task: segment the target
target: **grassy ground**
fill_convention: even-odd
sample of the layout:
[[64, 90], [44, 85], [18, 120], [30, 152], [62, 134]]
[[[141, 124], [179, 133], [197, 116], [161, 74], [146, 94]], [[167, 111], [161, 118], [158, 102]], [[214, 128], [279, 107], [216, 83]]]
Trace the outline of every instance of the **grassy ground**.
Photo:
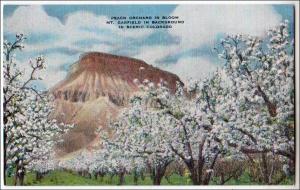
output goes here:
[[[102, 180], [99, 177], [97, 180], [94, 178], [90, 179], [85, 177], [80, 176], [74, 173], [62, 171], [53, 171], [48, 174], [40, 181], [36, 181], [34, 173], [27, 173], [25, 179], [25, 185], [36, 186], [41, 186], [45, 185], [49, 186], [53, 185], [71, 185], [69, 186], [76, 185], [80, 186], [87, 185], [91, 186], [102, 185], [114, 185], [118, 184], [118, 177], [114, 176], [111, 181], [110, 176], [104, 176]], [[160, 185], [192, 185], [191, 180], [187, 177], [183, 177], [173, 174], [175, 175], [170, 176], [170, 184], [164, 177]], [[232, 179], [225, 184], [226, 185], [258, 185], [260, 184], [251, 181], [249, 175], [246, 173], [237, 180]], [[144, 181], [139, 178], [137, 185], [152, 185], [152, 182], [149, 176], [146, 176]], [[134, 185], [133, 175], [125, 175], [125, 185]], [[293, 178], [289, 178], [291, 179], [287, 179], [280, 184], [290, 185], [294, 183]], [[13, 185], [13, 177], [7, 177], [7, 185]], [[215, 186], [216, 182], [213, 181], [210, 183]]]

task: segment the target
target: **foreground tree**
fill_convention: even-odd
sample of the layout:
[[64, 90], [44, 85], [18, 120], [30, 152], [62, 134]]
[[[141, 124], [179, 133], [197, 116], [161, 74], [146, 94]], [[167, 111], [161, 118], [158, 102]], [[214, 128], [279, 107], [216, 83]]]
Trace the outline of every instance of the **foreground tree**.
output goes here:
[[[209, 89], [204, 85], [200, 95], [196, 98], [190, 99], [186, 95], [180, 83], [178, 82], [176, 94], [172, 94], [170, 90], [164, 86], [164, 81], [155, 86], [152, 82], [145, 82], [139, 86], [144, 91], [133, 98], [131, 107], [122, 114], [115, 126], [115, 131], [113, 139], [117, 139], [118, 146], [125, 150], [135, 154], [131, 156], [143, 156], [154, 170], [150, 170], [153, 174], [154, 184], [158, 185], [163, 177], [167, 167], [173, 160], [180, 159], [185, 163], [190, 172], [190, 176], [194, 184], [208, 184], [212, 176], [212, 172], [217, 159], [221, 155], [226, 153], [220, 143], [214, 139], [218, 133], [217, 126], [212, 125], [214, 117], [212, 98], [208, 101], [204, 93], [208, 93]], [[216, 77], [208, 81], [212, 83], [213, 80], [217, 85], [217, 74]], [[199, 89], [194, 89], [190, 91], [199, 91]], [[193, 85], [198, 87], [200, 85]]]
[[16, 40], [14, 43], [6, 42], [4, 44], [4, 54], [6, 59], [4, 61], [4, 84], [3, 89], [4, 95], [3, 108], [4, 114], [3, 118], [4, 128], [4, 166], [5, 174], [8, 167], [15, 167], [16, 171], [14, 185], [23, 185], [24, 177], [27, 165], [34, 160], [43, 159], [49, 155], [61, 134], [64, 133], [73, 126], [69, 125], [57, 124], [55, 120], [50, 119], [49, 116], [53, 109], [51, 102], [51, 98], [45, 93], [39, 91], [32, 87], [32, 82], [38, 80], [42, 80], [42, 78], [37, 76], [39, 71], [45, 68], [45, 62], [42, 56], [37, 57], [35, 61], [30, 61], [31, 72], [29, 78], [24, 80], [25, 77], [23, 72], [17, 66], [15, 59], [12, 55], [16, 50], [24, 48], [22, 44], [25, 38], [22, 34], [16, 36]]
[[294, 84], [294, 48], [288, 33], [288, 24], [286, 21], [276, 28], [269, 31], [267, 39], [263, 40], [256, 37], [244, 36], [243, 35], [229, 36], [221, 42], [222, 50], [219, 56], [226, 60], [225, 70], [227, 78], [229, 82], [230, 91], [224, 99], [221, 110], [225, 113], [222, 117], [226, 118], [222, 124], [224, 129], [236, 132], [230, 134], [230, 138], [240, 142], [242, 146], [246, 146], [254, 153], [264, 153], [273, 152], [284, 157], [286, 160], [295, 161], [295, 152], [294, 135], [295, 131], [294, 120], [295, 115], [294, 110], [295, 97]]
[[200, 83], [196, 81], [189, 84], [187, 89], [185, 91], [178, 82], [176, 95], [166, 95], [166, 89], [163, 95], [158, 91], [155, 93], [151, 92], [152, 99], [157, 102], [159, 107], [166, 111], [164, 112], [175, 120], [175, 125], [166, 127], [164, 128], [171, 138], [168, 139], [169, 149], [174, 152], [175, 155], [184, 162], [190, 173], [190, 177], [194, 185], [199, 185], [201, 184], [208, 185], [213, 175], [213, 171], [216, 163], [219, 157], [224, 157], [228, 152], [227, 150], [220, 142], [219, 136], [221, 136], [219, 128], [220, 127], [215, 120], [219, 119], [215, 111], [218, 104], [216, 97], [220, 96], [226, 92], [221, 85], [220, 72], [216, 72], [211, 78], [207, 79]]
[[[163, 128], [170, 125], [173, 126], [171, 117], [167, 115], [161, 110], [154, 107], [148, 100], [143, 98], [143, 93], [138, 94], [131, 99], [131, 104], [129, 108], [124, 110], [120, 115], [117, 122], [116, 122], [110, 126], [113, 130], [113, 134], [111, 138], [103, 138], [107, 143], [116, 148], [125, 151], [128, 156], [135, 162], [138, 160], [144, 160], [144, 165], [146, 165], [154, 185], [160, 185], [162, 179], [168, 166], [174, 159], [174, 153], [169, 150], [166, 140], [169, 136]], [[140, 84], [141, 89], [142, 88], [154, 89], [154, 84], [145, 79], [144, 84]], [[135, 167], [133, 167], [133, 172], [135, 172]]]
[[[123, 139], [119, 145], [138, 154], [147, 152], [153, 154], [167, 155], [171, 152], [184, 162], [189, 170], [191, 179], [195, 185], [203, 184], [207, 185], [211, 180], [216, 162], [220, 157], [224, 158], [229, 157], [243, 161], [255, 154], [262, 158], [260, 168], [263, 174], [263, 182], [267, 184], [277, 183], [279, 180], [273, 180], [275, 160], [271, 164], [266, 164], [266, 160], [277, 154], [285, 169], [293, 173], [295, 164], [294, 123], [294, 72], [293, 45], [290, 41], [287, 28], [287, 23], [283, 23], [278, 27], [270, 31], [268, 39], [260, 39], [256, 37], [239, 35], [229, 36], [221, 42], [222, 52], [218, 55], [226, 61], [225, 67], [215, 72], [210, 78], [191, 84], [185, 91], [178, 82], [176, 95], [172, 94], [162, 83], [155, 85], [148, 82], [140, 85], [145, 92], [136, 97], [137, 103], [130, 108], [119, 122], [116, 128], [118, 139]], [[225, 175], [221, 174], [221, 183], [226, 183]], [[153, 143], [159, 138], [159, 144]], [[160, 133], [153, 133], [153, 131], [160, 131]], [[151, 142], [146, 138], [150, 136]]]

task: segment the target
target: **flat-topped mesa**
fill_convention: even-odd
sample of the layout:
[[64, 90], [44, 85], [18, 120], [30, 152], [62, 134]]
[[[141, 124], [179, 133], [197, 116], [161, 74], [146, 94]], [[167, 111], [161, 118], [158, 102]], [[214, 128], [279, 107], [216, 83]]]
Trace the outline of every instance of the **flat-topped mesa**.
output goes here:
[[57, 152], [61, 155], [75, 151], [82, 148], [98, 146], [99, 139], [95, 131], [98, 129], [110, 130], [106, 127], [116, 119], [121, 110], [128, 105], [130, 96], [139, 90], [137, 84], [133, 82], [135, 78], [141, 81], [147, 79], [155, 84], [162, 80], [167, 82], [167, 85], [174, 93], [176, 88], [176, 81], [181, 81], [176, 75], [159, 69], [147, 64], [143, 61], [131, 58], [103, 53], [91, 52], [81, 56], [77, 62], [73, 64], [67, 77], [53, 88], [49, 91], [55, 96], [54, 105], [55, 103], [55, 111], [53, 111], [51, 117], [56, 119], [59, 122], [73, 124], [77, 126], [70, 130], [67, 135], [63, 137], [63, 144], [57, 147]]
[[100, 96], [107, 96], [111, 102], [117, 105], [124, 105], [132, 93], [138, 90], [137, 84], [133, 83], [134, 79], [142, 80], [147, 79], [155, 84], [159, 83], [161, 80], [165, 81], [172, 92], [175, 92], [176, 86], [176, 82], [181, 80], [175, 75], [169, 72], [161, 70], [148, 64], [143, 61], [136, 59], [123, 56], [119, 56], [105, 53], [95, 52], [91, 52], [85, 54], [80, 57], [79, 61], [72, 66], [71, 71], [65, 80], [62, 81], [51, 90], [56, 99], [62, 99], [74, 102], [83, 102], [96, 99]]

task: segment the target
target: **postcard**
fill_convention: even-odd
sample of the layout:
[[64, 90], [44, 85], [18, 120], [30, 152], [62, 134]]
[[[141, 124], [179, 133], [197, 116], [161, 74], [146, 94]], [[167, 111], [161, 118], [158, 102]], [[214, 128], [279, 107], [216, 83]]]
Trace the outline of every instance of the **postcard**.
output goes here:
[[143, 1], [133, 2], [111, 1], [107, 2], [95, 1], [88, 2], [80, 1], [36, 1], [4, 1], [2, 5], [1, 40], [1, 188], [8, 189], [20, 188], [109, 189], [143, 189], [147, 188], [162, 189], [238, 189], [242, 188], [273, 189], [299, 189], [299, 183], [299, 137], [299, 40], [299, 2], [223, 2], [169, 2], [163, 1], [151, 2]]

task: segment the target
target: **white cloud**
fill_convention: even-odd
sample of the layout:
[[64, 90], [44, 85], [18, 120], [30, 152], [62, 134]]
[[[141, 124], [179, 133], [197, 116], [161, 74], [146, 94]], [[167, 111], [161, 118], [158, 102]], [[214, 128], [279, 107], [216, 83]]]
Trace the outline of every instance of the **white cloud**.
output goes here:
[[217, 35], [222, 33], [235, 34], [239, 33], [260, 36], [264, 35], [267, 30], [278, 24], [281, 20], [281, 16], [275, 12], [271, 5], [201, 5], [197, 6], [185, 5], [179, 5], [172, 13], [172, 15], [180, 16], [180, 20], [184, 20], [184, 24], [175, 26], [171, 29], [169, 29], [169, 33], [180, 38], [181, 42], [180, 46], [184, 48], [193, 48], [198, 47], [204, 44], [208, 44], [215, 43], [216, 37]]
[[[49, 16], [45, 11], [40, 5], [33, 5], [29, 6], [21, 6], [16, 9], [12, 16], [4, 19], [4, 27], [6, 32], [15, 33], [19, 33], [21, 32], [27, 34], [42, 32], [45, 33], [55, 34], [62, 37], [63, 41], [57, 41], [65, 45], [68, 42], [72, 42], [79, 39], [90, 38], [113, 40], [116, 36], [120, 36], [124, 38], [129, 37], [133, 37], [137, 38], [146, 36], [152, 33], [154, 31], [151, 29], [139, 30], [122, 30], [117, 27], [117, 25], [107, 24], [105, 23], [110, 19], [106, 16], [98, 16], [90, 12], [82, 11], [78, 11], [70, 14], [66, 16], [66, 20], [63, 25], [60, 20], [55, 17]], [[90, 27], [96, 29], [106, 29], [110, 30], [109, 35], [104, 33], [100, 35], [94, 32], [82, 30], [82, 28], [87, 28]]]
[[60, 21], [56, 18], [48, 16], [41, 6], [19, 6], [15, 11], [12, 16], [5, 19], [4, 20], [4, 27], [5, 31], [7, 31], [11, 33], [22, 33], [29, 34], [27, 33], [45, 32], [58, 33], [62, 32], [63, 28], [63, 26]]
[[163, 58], [170, 55], [175, 53], [178, 52], [180, 47], [176, 45], [167, 46], [163, 45], [156, 45], [154, 46], [144, 46], [140, 47], [140, 51], [138, 55], [135, 56], [135, 58], [143, 60], [147, 63], [152, 65], [159, 66], [157, 62], [158, 61]]
[[[85, 52], [94, 51], [109, 52], [119, 48], [122, 41], [127, 40], [128, 37], [133, 37], [138, 38], [146, 36], [152, 33], [154, 30], [128, 30], [124, 31], [120, 29], [115, 25], [106, 24], [106, 21], [110, 19], [105, 16], [98, 16], [90, 12], [83, 11], [79, 11], [66, 15], [66, 19], [64, 23], [55, 17], [49, 16], [45, 11], [42, 6], [36, 5], [18, 7], [12, 15], [4, 19], [4, 31], [12, 34], [23, 33], [30, 38], [30, 34], [49, 34], [56, 37], [50, 42], [41, 40], [35, 43], [30, 44], [26, 44], [25, 52], [41, 52], [48, 49], [63, 48], [69, 49], [70, 51], [83, 53]], [[95, 40], [95, 43], [89, 44], [85, 46], [79, 45], [81, 46], [76, 45], [77, 41], [91, 40]], [[98, 33], [97, 30], [107, 30], [108, 32]], [[101, 41], [110, 42], [112, 43], [101, 43]], [[53, 64], [57, 64], [55, 61]]]
[[157, 61], [167, 56], [170, 56], [178, 54], [193, 48], [201, 47], [203, 45], [213, 46], [216, 42], [217, 36], [219, 34], [239, 34], [237, 33], [259, 36], [264, 36], [267, 30], [279, 24], [282, 17], [273, 10], [272, 6], [266, 5], [201, 5], [197, 6], [185, 5], [180, 5], [170, 14], [178, 17], [186, 22], [182, 25], [176, 25], [167, 31], [174, 36], [179, 37], [180, 43], [176, 45], [166, 46], [161, 45], [149, 46], [141, 46], [139, 54], [134, 57], [147, 61], [145, 62], [152, 64], [167, 70], [173, 72], [186, 80], [190, 77], [195, 78], [200, 78], [206, 75], [206, 72], [210, 72], [216, 69], [216, 65], [209, 62], [209, 60], [201, 57], [188, 57], [180, 59], [176, 62], [166, 67], [163, 65], [158, 65]]
[[[205, 59], [201, 57], [187, 57], [179, 59], [176, 63], [170, 64], [167, 66], [158, 64], [158, 60], [204, 45], [211, 45], [216, 43], [217, 35], [223, 33], [238, 33], [262, 36], [266, 30], [275, 26], [281, 21], [281, 16], [275, 12], [271, 5], [180, 5], [170, 14], [178, 16], [186, 22], [182, 25], [176, 25], [171, 29], [167, 30], [170, 34], [179, 38], [180, 44], [168, 46], [166, 45], [139, 46], [139, 54], [134, 57], [143, 60], [148, 63], [162, 68], [175, 73], [185, 80], [190, 77], [199, 78], [216, 69], [216, 66]], [[121, 30], [115, 25], [109, 25], [105, 22], [110, 19], [106, 16], [99, 16], [90, 12], [80, 11], [66, 15], [64, 24], [56, 17], [49, 16], [41, 6], [34, 5], [32, 6], [19, 6], [10, 17], [4, 18], [4, 31], [13, 34], [22, 32], [28, 35], [39, 33], [45, 33], [53, 35], [57, 37], [50, 43], [41, 41], [38, 43], [26, 45], [25, 51], [30, 52], [40, 52], [51, 48], [65, 48], [79, 52], [95, 51], [110, 52], [116, 49], [124, 48], [123, 43], [133, 37], [136, 39], [146, 37], [156, 30]], [[66, 73], [58, 69], [62, 64], [71, 63], [77, 60], [78, 56], [70, 56], [60, 53], [54, 54], [46, 55], [48, 62], [48, 69], [47, 73], [43, 73], [46, 78], [44, 82], [49, 87], [64, 77]], [[77, 46], [75, 42], [93, 39], [100, 42], [90, 44], [87, 46]], [[92, 29], [104, 31], [100, 34]], [[90, 28], [91, 30], [82, 30], [84, 29]], [[110, 43], [101, 43], [103, 41]]]
[[48, 89], [49, 89], [60, 82], [61, 81], [66, 77], [68, 73], [66, 71], [60, 70], [57, 71], [53, 70], [49, 70], [46, 72], [41, 73], [41, 77], [43, 78], [43, 85], [45, 85], [45, 88]]
[[70, 56], [60, 53], [50, 53], [52, 54], [47, 54], [46, 58], [45, 56], [45, 61], [47, 68], [52, 69], [58, 69], [65, 65], [67, 63], [73, 63], [79, 59], [80, 54], [78, 54], [74, 56]]
[[[133, 37], [137, 38], [146, 36], [151, 34], [152, 30], [128, 30], [124, 31], [120, 29], [115, 25], [111, 25], [105, 24], [109, 17], [103, 16], [98, 16], [90, 12], [80, 11], [67, 15], [64, 24], [58, 19], [47, 14], [42, 6], [36, 5], [18, 7], [12, 15], [4, 19], [4, 31], [11, 34], [22, 33], [30, 37], [31, 34], [49, 34], [56, 37], [50, 42], [41, 40], [32, 44], [26, 44], [25, 47], [24, 52], [34, 52], [38, 53], [48, 49], [63, 48], [69, 49], [75, 52], [85, 52], [94, 51], [109, 52], [116, 48], [120, 48], [120, 41], [117, 39], [125, 40], [129, 37]], [[43, 84], [50, 87], [65, 77], [67, 73], [63, 71], [59, 67], [67, 63], [73, 63], [78, 59], [78, 55], [74, 56], [74, 55], [71, 56], [60, 53], [46, 54], [47, 66], [48, 66], [47, 71], [43, 71], [41, 74], [44, 79]], [[18, 64], [25, 73], [24, 79], [30, 74], [30, 68], [28, 64], [28, 61], [24, 62], [25, 58], [21, 58], [24, 60], [19, 60]], [[76, 42], [79, 40], [83, 41], [93, 39], [100, 42], [98, 43], [87, 44], [87, 46], [76, 46]], [[92, 29], [99, 30], [108, 30], [109, 32], [99, 34]], [[101, 41], [105, 41], [112, 42], [109, 44], [105, 43], [101, 43]]]
[[191, 78], [196, 79], [202, 79], [204, 78], [217, 69], [216, 64], [211, 63], [208, 59], [201, 57], [186, 57], [180, 58], [177, 62], [166, 65], [167, 64], [158, 64], [157, 62], [162, 59], [175, 53], [180, 51], [180, 47], [176, 45], [168, 46], [157, 45], [155, 46], [145, 46], [141, 47], [140, 52], [135, 58], [143, 60], [147, 63], [155, 66], [161, 69], [168, 71], [177, 75], [184, 82]]
[[45, 88], [50, 88], [52, 87], [60, 81], [64, 79], [67, 75], [68, 74], [67, 71], [62, 69], [62, 68], [66, 63], [68, 64], [76, 62], [79, 58], [80, 54], [78, 54], [74, 56], [69, 56], [64, 54], [58, 53], [53, 53], [51, 54], [47, 54], [47, 56], [45, 58], [45, 63], [47, 68], [40, 73], [42, 78], [43, 78], [43, 84], [47, 87]]
[[217, 69], [217, 65], [212, 63], [207, 59], [202, 57], [186, 57], [179, 59], [175, 64], [171, 64], [161, 68], [163, 69], [173, 73], [179, 76], [182, 81], [186, 82], [189, 78], [196, 79], [202, 79], [208, 76]]
[[77, 29], [81, 27], [90, 27], [104, 29], [108, 29], [112, 31], [112, 35], [110, 35], [113, 39], [113, 35], [119, 35], [123, 37], [133, 37], [137, 38], [146, 36], [152, 33], [154, 29], [141, 29], [137, 30], [133, 29], [128, 29], [124, 30], [117, 28], [119, 27], [115, 24], [106, 24], [106, 22], [110, 19], [106, 16], [98, 16], [90, 12], [82, 11], [78, 11], [69, 15], [68, 16], [66, 22], [66, 27], [70, 27], [69, 30], [70, 32], [70, 29]]

